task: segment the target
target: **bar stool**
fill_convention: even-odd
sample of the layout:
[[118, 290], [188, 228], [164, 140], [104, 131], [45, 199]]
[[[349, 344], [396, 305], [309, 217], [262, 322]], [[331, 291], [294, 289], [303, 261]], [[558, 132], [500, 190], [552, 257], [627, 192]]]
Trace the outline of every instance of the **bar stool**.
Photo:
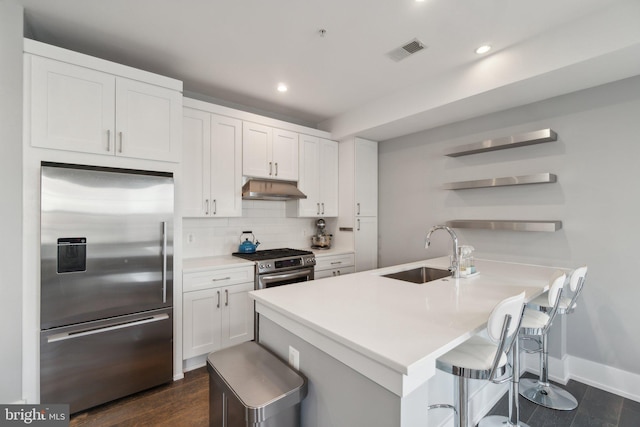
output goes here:
[[488, 339], [476, 335], [437, 359], [436, 368], [459, 377], [454, 384], [454, 405], [442, 404], [431, 405], [428, 409], [443, 408], [452, 408], [456, 414], [454, 427], [469, 427], [468, 412], [468, 379], [481, 379], [500, 383], [508, 381], [510, 377], [496, 379], [506, 373], [508, 364], [508, 355], [513, 345], [518, 341], [517, 336], [524, 307], [524, 293], [505, 299], [495, 306], [490, 315], [487, 324]]
[[[555, 315], [564, 315], [572, 313], [576, 306], [576, 302], [583, 288], [587, 272], [587, 266], [583, 266], [572, 271], [569, 283], [569, 288], [573, 294], [571, 298], [560, 296], [558, 302], [554, 305], [553, 296], [550, 291], [548, 295], [544, 294], [530, 302], [527, 306], [522, 324], [521, 334], [536, 341], [540, 348], [531, 352], [540, 352], [540, 373], [538, 379], [522, 379], [520, 394], [527, 399], [542, 406], [552, 409], [561, 410], [574, 410], [577, 406], [577, 400], [567, 391], [548, 382], [548, 331]], [[534, 317], [543, 319], [542, 315], [549, 317], [549, 326], [540, 328], [527, 328], [527, 325], [531, 326], [529, 320]]]

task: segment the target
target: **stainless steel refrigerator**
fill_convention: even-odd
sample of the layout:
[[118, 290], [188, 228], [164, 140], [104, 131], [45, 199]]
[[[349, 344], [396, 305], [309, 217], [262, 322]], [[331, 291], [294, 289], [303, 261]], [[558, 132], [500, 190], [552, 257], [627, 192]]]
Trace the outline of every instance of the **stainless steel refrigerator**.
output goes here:
[[170, 381], [173, 375], [173, 323], [172, 319], [173, 285], [173, 221], [174, 201], [173, 178], [171, 174], [48, 163], [43, 163], [41, 169], [41, 274], [40, 393], [41, 403], [68, 403], [72, 413]]

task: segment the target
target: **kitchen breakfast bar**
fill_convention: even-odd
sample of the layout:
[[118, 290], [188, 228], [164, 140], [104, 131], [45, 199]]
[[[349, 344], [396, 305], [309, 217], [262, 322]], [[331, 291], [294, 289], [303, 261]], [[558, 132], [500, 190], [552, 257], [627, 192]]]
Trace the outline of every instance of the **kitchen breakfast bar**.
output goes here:
[[[451, 411], [440, 409], [427, 412], [429, 404], [451, 403], [453, 399], [453, 376], [436, 371], [436, 359], [474, 335], [484, 331], [489, 314], [496, 304], [506, 298], [525, 291], [527, 301], [535, 298], [548, 288], [550, 278], [557, 268], [476, 259], [477, 275], [458, 279], [448, 277], [421, 284], [383, 277], [387, 274], [423, 267], [446, 269], [450, 265], [448, 256], [347, 275], [250, 292], [259, 316], [259, 342], [286, 360], [299, 354], [299, 370], [309, 379], [309, 392], [302, 404], [302, 426], [307, 427], [341, 427], [348, 426], [389, 427], [439, 426], [452, 416]], [[471, 419], [478, 417], [498, 400], [508, 386], [473, 380], [471, 386]]]

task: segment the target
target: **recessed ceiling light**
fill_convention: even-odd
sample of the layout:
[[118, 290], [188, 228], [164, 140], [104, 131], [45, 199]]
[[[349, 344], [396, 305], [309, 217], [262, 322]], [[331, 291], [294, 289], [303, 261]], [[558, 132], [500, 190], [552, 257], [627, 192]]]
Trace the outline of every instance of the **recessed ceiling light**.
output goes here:
[[279, 83], [277, 87], [277, 90], [282, 93], [287, 92], [288, 88], [286, 84], [282, 83]]
[[489, 45], [483, 45], [479, 47], [474, 51], [478, 54], [482, 54], [486, 53], [491, 50], [491, 46]]

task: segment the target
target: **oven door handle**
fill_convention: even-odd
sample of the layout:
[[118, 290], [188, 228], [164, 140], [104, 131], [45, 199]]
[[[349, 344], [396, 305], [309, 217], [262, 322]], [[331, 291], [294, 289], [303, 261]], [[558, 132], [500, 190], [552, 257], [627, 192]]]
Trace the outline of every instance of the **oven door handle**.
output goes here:
[[300, 278], [309, 276], [311, 269], [303, 269], [305, 270], [295, 272], [275, 275], [268, 274], [261, 277], [261, 281], [265, 284], [271, 283], [275, 281], [286, 280], [296, 278]]

